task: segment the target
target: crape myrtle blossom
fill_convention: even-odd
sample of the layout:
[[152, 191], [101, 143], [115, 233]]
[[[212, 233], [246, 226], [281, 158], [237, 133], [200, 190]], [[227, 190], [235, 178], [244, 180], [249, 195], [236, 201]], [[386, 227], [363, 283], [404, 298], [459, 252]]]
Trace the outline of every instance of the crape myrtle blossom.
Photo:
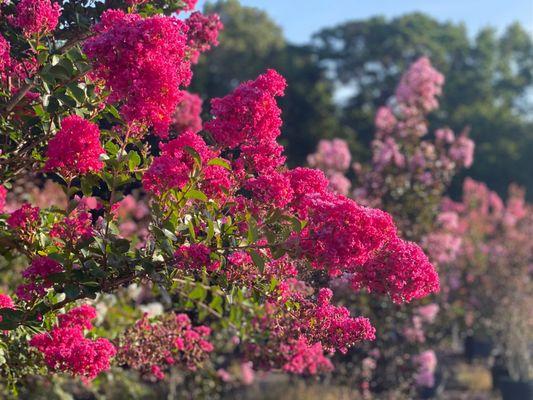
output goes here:
[[26, 282], [17, 287], [16, 292], [18, 298], [24, 301], [29, 302], [37, 298], [45, 295], [47, 290], [54, 284], [49, 278], [50, 275], [63, 272], [63, 266], [51, 258], [46, 256], [41, 256], [33, 259], [30, 265], [21, 273]]
[[193, 371], [202, 365], [214, 348], [209, 339], [211, 332], [210, 328], [206, 326], [193, 326], [189, 317], [185, 314], [175, 314], [171, 313], [158, 318], [151, 323], [146, 315], [133, 326], [124, 332], [120, 338], [117, 357], [119, 364], [127, 365], [132, 368], [157, 379], [164, 379], [164, 371], [175, 365]]
[[208, 51], [213, 46], [218, 46], [218, 37], [219, 31], [223, 29], [223, 25], [218, 15], [204, 15], [199, 12], [194, 12], [186, 21], [188, 29], [187, 33], [191, 62], [196, 63], [201, 53]]
[[156, 132], [165, 137], [171, 121], [171, 114], [183, 96], [180, 87], [188, 86], [191, 78], [190, 63], [186, 58], [187, 28], [184, 22], [174, 17], [156, 16], [144, 18], [136, 14], [126, 14], [119, 10], [107, 10], [102, 16], [101, 20], [94, 28], [96, 35], [85, 42], [84, 49], [92, 63], [94, 77], [102, 80], [111, 92], [108, 102], [122, 102], [121, 112], [126, 122], [153, 126]]
[[99, 171], [104, 165], [100, 158], [105, 152], [100, 143], [100, 132], [97, 125], [76, 115], [66, 117], [62, 121], [61, 128], [53, 138], [49, 142], [46, 154], [47, 158], [45, 166], [45, 171], [52, 172], [57, 172], [69, 178], [78, 175]]
[[46, 363], [51, 370], [65, 372], [78, 376], [85, 382], [91, 381], [101, 372], [110, 369], [110, 360], [116, 353], [116, 349], [107, 339], [101, 338], [94, 340], [85, 337], [84, 330], [92, 330], [91, 321], [97, 316], [94, 308], [87, 306], [81, 306], [59, 316], [58, 325], [47, 332], [35, 335], [30, 341], [30, 345], [38, 349], [43, 355]]
[[432, 66], [430, 60], [426, 57], [422, 57], [415, 61], [411, 66], [407, 72], [402, 77], [396, 91], [396, 97], [399, 103], [403, 104], [407, 107], [419, 107], [426, 112], [432, 111], [438, 107], [438, 102], [437, 97], [441, 95], [445, 77]]
[[14, 15], [8, 17], [11, 24], [23, 31], [25, 37], [29, 37], [37, 35], [44, 35], [53, 32], [58, 24], [61, 13], [60, 7], [58, 3], [53, 3], [49, 0], [21, 0], [16, 7]]
[[10, 48], [10, 44], [0, 33], [0, 79], [3, 80], [5, 70], [11, 65]]
[[436, 369], [437, 363], [437, 358], [435, 352], [432, 350], [428, 350], [423, 352], [418, 355], [414, 356], [413, 361], [418, 366], [418, 370], [415, 376], [415, 381], [418, 386], [423, 387], [433, 387], [435, 384], [435, 379], [434, 374]]
[[168, 135], [168, 129], [172, 121], [172, 114], [182, 99], [187, 95], [180, 89], [188, 86], [192, 76], [191, 63], [196, 61], [200, 53], [204, 52], [217, 45], [218, 31], [223, 28], [217, 15], [205, 16], [198, 12], [193, 13], [185, 22], [175, 17], [155, 16], [144, 18], [136, 14], [126, 14], [119, 10], [108, 10], [103, 13], [101, 20], [94, 28], [95, 36], [85, 42], [84, 49], [93, 65], [93, 76], [103, 81], [106, 88], [112, 91], [108, 101], [112, 103], [122, 102], [120, 110], [127, 123], [147, 127], [153, 127], [156, 133], [164, 138]]
[[190, 93], [186, 91], [182, 91], [183, 96], [181, 100], [178, 104], [172, 118], [173, 118], [171, 128], [178, 133], [180, 133], [189, 130], [195, 133], [199, 132], [202, 128], [201, 111], [202, 113], [202, 99], [196, 94]]
[[343, 195], [348, 195], [352, 183], [344, 176], [350, 165], [351, 159], [350, 151], [346, 140], [335, 138], [337, 139], [329, 140], [324, 139], [319, 142], [316, 152], [308, 156], [307, 160], [309, 165], [314, 168], [318, 168], [324, 172], [328, 178], [330, 187], [333, 191]]

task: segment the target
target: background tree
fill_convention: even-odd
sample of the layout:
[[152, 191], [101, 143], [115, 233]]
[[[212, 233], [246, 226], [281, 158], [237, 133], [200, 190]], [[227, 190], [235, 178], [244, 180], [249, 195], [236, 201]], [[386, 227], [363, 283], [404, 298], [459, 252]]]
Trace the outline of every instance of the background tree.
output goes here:
[[478, 144], [475, 164], [470, 172], [473, 177], [488, 182], [491, 187], [504, 195], [509, 182], [515, 181], [529, 188], [533, 188], [533, 179], [527, 168], [533, 141], [533, 124], [528, 114], [531, 110], [531, 90], [533, 82], [533, 43], [530, 35], [518, 24], [510, 25], [501, 36], [492, 28], [483, 29], [471, 40], [464, 25], [438, 21], [422, 13], [413, 13], [389, 20], [382, 17], [353, 21], [320, 31], [314, 38], [314, 44], [323, 63], [330, 66], [335, 82], [350, 88], [353, 92], [342, 106], [342, 125], [356, 127], [359, 140], [366, 146], [371, 139], [373, 131], [373, 116], [378, 106], [391, 95], [399, 75], [413, 60], [425, 54], [447, 78], [447, 90], [442, 99], [442, 111], [434, 117], [434, 122], [443, 124], [444, 120], [456, 132], [466, 126], [472, 126], [471, 136]]

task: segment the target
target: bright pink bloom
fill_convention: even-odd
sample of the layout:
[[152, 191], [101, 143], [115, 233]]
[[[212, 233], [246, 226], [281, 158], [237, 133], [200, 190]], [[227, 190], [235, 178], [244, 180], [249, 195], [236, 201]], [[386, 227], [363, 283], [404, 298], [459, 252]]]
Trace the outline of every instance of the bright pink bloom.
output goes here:
[[12, 309], [15, 306], [13, 301], [11, 297], [8, 295], [0, 293], [0, 309], [4, 308], [8, 308]]
[[66, 243], [76, 244], [78, 241], [90, 238], [94, 235], [94, 231], [92, 227], [92, 217], [90, 213], [82, 210], [75, 209], [71, 214], [53, 226], [50, 231], [50, 236], [54, 238], [59, 239], [63, 242]]
[[315, 268], [327, 270], [331, 276], [336, 276], [343, 272], [350, 272], [357, 266], [365, 263], [388, 242], [396, 237], [396, 229], [390, 215], [380, 210], [363, 207], [352, 200], [341, 196], [330, 196], [310, 195], [305, 198], [308, 216], [308, 223], [300, 236], [300, 247], [303, 252], [312, 262]]
[[332, 352], [337, 350], [345, 354], [349, 348], [362, 341], [371, 340], [375, 340], [375, 330], [372, 326], [367, 318], [362, 317], [352, 318], [347, 308], [335, 306], [330, 304], [333, 294], [329, 288], [321, 288], [317, 297], [317, 304], [316, 308], [312, 310], [309, 321], [311, 325], [309, 328], [314, 339], [319, 339], [325, 349]]
[[21, 29], [26, 37], [30, 37], [36, 35], [42, 35], [50, 33], [56, 29], [61, 13], [60, 7], [58, 3], [53, 3], [49, 0], [22, 0], [16, 5], [15, 15], [9, 20], [12, 25]]
[[85, 42], [84, 49], [93, 64], [94, 76], [104, 81], [107, 88], [111, 90], [110, 102], [122, 102], [121, 113], [127, 122], [153, 127], [158, 134], [165, 138], [172, 119], [172, 115], [183, 95], [179, 88], [189, 85], [191, 77], [190, 62], [186, 59], [187, 41], [187, 27], [184, 22], [174, 17], [156, 16], [145, 18], [135, 14], [127, 14], [118, 10], [107, 10], [102, 15], [101, 21], [94, 28], [96, 35]]
[[91, 322], [97, 317], [96, 310], [94, 307], [87, 305], [81, 305], [83, 306], [76, 307], [72, 309], [67, 313], [58, 315], [59, 325], [62, 327], [80, 327], [89, 330], [93, 327]]
[[10, 44], [0, 33], [0, 79], [2, 79], [5, 71], [11, 64], [10, 49]]
[[187, 271], [201, 270], [204, 266], [209, 271], [213, 271], [219, 268], [219, 262], [210, 259], [211, 250], [205, 245], [201, 243], [197, 244], [185, 245], [180, 246], [174, 255], [177, 268]]
[[41, 256], [33, 259], [29, 267], [22, 272], [22, 275], [28, 283], [22, 284], [17, 287], [16, 293], [19, 298], [25, 301], [30, 301], [35, 298], [46, 294], [46, 290], [54, 284], [48, 279], [50, 275], [63, 272], [63, 267], [56, 261], [48, 257]]
[[222, 147], [236, 148], [242, 145], [249, 145], [272, 141], [279, 136], [282, 122], [280, 117], [281, 111], [276, 103], [275, 97], [282, 96], [286, 87], [286, 83], [283, 77], [273, 70], [268, 70], [265, 74], [261, 75], [254, 81], [249, 81], [242, 84], [232, 93], [222, 98], [216, 98], [211, 101], [211, 112], [215, 118], [205, 124], [205, 128], [211, 132], [216, 142]]
[[154, 159], [150, 167], [145, 173], [142, 180], [144, 188], [148, 191], [159, 195], [170, 189], [175, 188], [181, 189], [187, 184], [195, 164], [194, 157], [187, 150], [189, 147], [197, 153], [201, 161], [202, 165], [206, 165], [209, 160], [217, 155], [216, 153], [208, 147], [204, 140], [198, 135], [190, 131], [186, 131], [173, 140], [161, 145], [161, 155]]
[[424, 297], [439, 290], [439, 280], [435, 269], [419, 246], [414, 243], [402, 240], [398, 238], [392, 238], [377, 257], [370, 260], [365, 265], [358, 267], [353, 277], [353, 284], [355, 288], [365, 287], [370, 291], [389, 295], [395, 303], [409, 302], [413, 299]]
[[182, 0], [182, 1], [184, 5], [184, 10], [187, 11], [193, 10], [195, 8], [198, 1], [199, 0]]
[[37, 207], [33, 207], [29, 204], [25, 203], [18, 209], [11, 213], [11, 214], [7, 220], [7, 224], [12, 228], [18, 228], [22, 230], [28, 230], [35, 226], [39, 221], [39, 213], [40, 209]]
[[100, 132], [97, 125], [76, 115], [72, 115], [62, 120], [62, 126], [58, 133], [49, 141], [46, 153], [47, 160], [45, 166], [45, 170], [49, 172], [57, 172], [69, 177], [86, 174], [90, 172], [96, 172], [102, 169], [104, 165], [100, 158], [105, 152], [100, 143]]
[[6, 188], [2, 185], [0, 183], [0, 212], [2, 212], [5, 206], [6, 202], [6, 198], [7, 192]]
[[282, 344], [279, 349], [280, 353], [284, 355], [286, 361], [282, 367], [283, 371], [299, 374], [307, 373], [313, 375], [322, 372], [333, 370], [333, 366], [330, 360], [325, 357], [321, 343], [309, 344], [305, 337], [301, 337], [286, 344]]
[[271, 174], [259, 176], [258, 178], [253, 178], [245, 183], [245, 189], [252, 191], [252, 198], [260, 204], [270, 204], [276, 207], [282, 208], [291, 202], [293, 194], [289, 178], [281, 173], [273, 172]]
[[317, 169], [314, 169], [298, 167], [289, 171], [285, 174], [289, 177], [291, 186], [293, 190], [295, 201], [299, 201], [303, 196], [314, 193], [319, 194], [326, 193], [329, 182], [323, 172]]
[[110, 369], [110, 360], [116, 353], [116, 349], [108, 340], [101, 338], [93, 340], [84, 337], [83, 328], [91, 329], [90, 320], [96, 316], [96, 311], [87, 305], [73, 309], [59, 318], [59, 325], [48, 332], [36, 335], [30, 340], [30, 345], [42, 352], [46, 363], [51, 370], [69, 373], [74, 376], [78, 376], [85, 382], [91, 381], [101, 372]]

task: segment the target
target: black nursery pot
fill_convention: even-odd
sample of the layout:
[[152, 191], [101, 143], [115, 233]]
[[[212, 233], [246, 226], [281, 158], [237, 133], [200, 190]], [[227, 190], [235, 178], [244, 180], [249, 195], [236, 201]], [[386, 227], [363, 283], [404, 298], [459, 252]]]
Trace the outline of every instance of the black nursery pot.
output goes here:
[[498, 390], [500, 388], [501, 382], [502, 380], [511, 378], [510, 377], [507, 368], [504, 366], [499, 364], [495, 364], [491, 369], [492, 382], [492, 386], [494, 390]]
[[500, 380], [499, 388], [502, 395], [503, 400], [533, 400], [533, 381], [514, 381], [508, 378], [504, 378]]
[[492, 349], [492, 342], [487, 339], [480, 339], [473, 336], [467, 336], [465, 339], [465, 347], [464, 345], [465, 352], [465, 356], [470, 362], [475, 358], [487, 358], [491, 355]]

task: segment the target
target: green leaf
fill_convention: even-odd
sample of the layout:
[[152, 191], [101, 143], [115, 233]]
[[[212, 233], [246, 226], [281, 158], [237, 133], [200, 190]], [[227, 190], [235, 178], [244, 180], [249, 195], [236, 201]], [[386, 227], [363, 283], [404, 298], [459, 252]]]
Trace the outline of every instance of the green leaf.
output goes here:
[[221, 314], [223, 313], [223, 309], [222, 304], [223, 304], [223, 300], [221, 296], [215, 296], [211, 301], [209, 304], [209, 307]]
[[196, 163], [200, 166], [202, 165], [201, 158], [198, 152], [193, 148], [189, 146], [184, 146], [183, 150], [187, 152], [188, 154], [192, 156]]
[[120, 149], [118, 145], [111, 141], [107, 141], [109, 142], [105, 143], [104, 147], [107, 153], [112, 156], [116, 155]]
[[24, 318], [25, 314], [22, 311], [9, 308], [2, 308], [0, 311], [0, 329], [5, 330], [11, 330], [16, 328]]
[[224, 159], [220, 158], [214, 158], [210, 160], [207, 165], [212, 166], [220, 166], [228, 170], [231, 170], [231, 167], [228, 161]]
[[80, 293], [81, 292], [79, 287], [77, 285], [69, 284], [65, 286], [64, 291], [65, 294], [68, 299], [73, 299], [77, 298]]
[[138, 153], [137, 152], [132, 150], [128, 154], [128, 165], [129, 169], [131, 172], [135, 170], [140, 164], [141, 163], [141, 159]]
[[258, 268], [261, 273], [263, 273], [265, 266], [265, 261], [263, 258], [257, 251], [253, 250], [249, 250], [249, 253], [254, 263]]
[[209, 243], [214, 236], [214, 224], [211, 218], [210, 217], [207, 221], [208, 225], [207, 238], [207, 240]]
[[257, 240], [258, 236], [257, 225], [256, 221], [251, 217], [249, 217], [248, 219], [247, 217], [248, 227], [248, 231], [247, 238], [248, 244], [252, 244], [253, 243]]
[[71, 96], [80, 104], [84, 102], [86, 98], [86, 95], [84, 89], [75, 84], [72, 84], [68, 85], [68, 91]]
[[193, 300], [203, 300], [206, 298], [207, 294], [207, 292], [204, 287], [198, 285], [189, 293], [188, 297]]
[[185, 198], [190, 199], [196, 199], [205, 202], [208, 200], [207, 196], [202, 192], [198, 190], [193, 189], [191, 190], [190, 190], [185, 194]]

